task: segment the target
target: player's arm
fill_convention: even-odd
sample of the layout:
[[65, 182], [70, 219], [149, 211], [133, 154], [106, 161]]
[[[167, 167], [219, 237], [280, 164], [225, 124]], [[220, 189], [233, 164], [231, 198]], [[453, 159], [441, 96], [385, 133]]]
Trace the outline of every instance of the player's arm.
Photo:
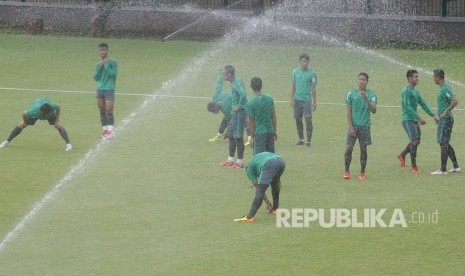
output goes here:
[[61, 111], [60, 105], [57, 105], [57, 107], [55, 111], [56, 115], [56, 121], [59, 121], [60, 113], [60, 109]]
[[352, 115], [352, 106], [349, 104], [347, 104], [347, 116], [349, 131], [351, 136], [355, 136], [355, 130], [353, 126]]
[[272, 121], [274, 128], [274, 139], [277, 140], [278, 138], [278, 133], [277, 122], [277, 118], [276, 113], [274, 108], [272, 111]]
[[101, 67], [99, 67], [98, 63], [95, 67], [94, 73], [93, 77], [95, 81], [99, 81], [99, 80], [101, 76]]
[[294, 99], [295, 89], [295, 85], [294, 81], [291, 85], [290, 100], [290, 104], [293, 108], [295, 103]]
[[108, 62], [106, 68], [107, 70], [109, 75], [112, 79], [116, 79], [118, 71], [118, 65], [116, 61], [114, 59], [113, 62], [109, 63]]
[[446, 115], [447, 117], [447, 114], [451, 112], [453, 108], [456, 108], [454, 107], [458, 104], [458, 100], [457, 97], [454, 96], [454, 97], [451, 102], [451, 103], [440, 116], [441, 119], [445, 117]]
[[253, 147], [254, 142], [255, 128], [255, 124], [254, 117], [249, 117], [248, 124], [251, 138], [250, 139], [250, 146]]
[[434, 119], [434, 120], [437, 124], [437, 118], [433, 112], [431, 110], [427, 104], [422, 98], [419, 94], [419, 103], [423, 110]]
[[315, 111], [316, 109], [316, 88], [314, 87], [311, 88], [312, 98], [312, 111]]
[[366, 103], [367, 104], [370, 111], [371, 112], [374, 114], [375, 114], [377, 110], [376, 107], [376, 99], [374, 95], [373, 98], [371, 100], [369, 99], [368, 98], [364, 92], [362, 95], [362, 98]]

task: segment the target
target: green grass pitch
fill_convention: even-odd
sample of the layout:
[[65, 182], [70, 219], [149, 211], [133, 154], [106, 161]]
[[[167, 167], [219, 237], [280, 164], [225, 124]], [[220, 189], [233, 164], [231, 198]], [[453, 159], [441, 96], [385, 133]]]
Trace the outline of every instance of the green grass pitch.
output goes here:
[[[97, 137], [101, 131], [94, 93], [93, 68], [97, 60], [97, 46], [101, 39], [0, 34], [0, 139], [4, 140], [20, 119], [20, 114], [36, 97], [48, 97], [62, 105], [62, 122], [67, 129], [74, 147], [71, 153], [64, 152], [64, 144], [55, 129], [42, 122], [26, 129], [6, 149], [0, 149], [0, 240], [6, 241], [0, 252], [0, 275], [222, 275], [399, 274], [422, 275], [426, 274], [459, 275], [464, 273], [463, 261], [465, 194], [463, 173], [432, 177], [429, 172], [438, 169], [440, 161], [434, 122], [429, 117], [423, 129], [417, 162], [423, 172], [416, 175], [399, 166], [396, 155], [409, 142], [400, 123], [400, 91], [406, 83], [406, 66], [393, 63], [373, 55], [336, 46], [316, 44], [240, 43], [233, 45], [217, 43], [131, 39], [106, 39], [110, 46], [110, 54], [120, 62], [115, 113], [118, 130], [115, 140], [101, 144]], [[274, 217], [260, 208], [254, 224], [233, 223], [233, 219], [248, 213], [253, 196], [244, 172], [231, 170], [217, 166], [227, 156], [227, 142], [208, 143], [207, 139], [215, 134], [221, 117], [207, 112], [206, 105], [214, 90], [217, 67], [232, 63], [248, 88], [251, 77], [258, 76], [263, 79], [265, 92], [271, 93], [276, 101], [279, 131], [276, 150], [285, 159], [287, 167], [282, 179], [281, 208], [348, 209], [402, 209], [408, 224], [407, 228], [323, 228], [317, 225], [307, 228], [276, 228]], [[361, 183], [356, 177], [360, 168], [358, 146], [354, 151], [350, 181], [342, 179], [347, 122], [344, 101], [347, 91], [355, 87], [357, 74], [365, 70], [370, 76], [368, 87], [378, 93], [378, 111], [372, 118], [373, 145], [368, 148], [367, 180]], [[314, 115], [313, 146], [309, 149], [295, 146], [296, 132], [291, 109], [288, 103], [291, 71], [298, 65], [298, 56], [305, 51], [311, 55], [311, 65], [318, 74], [318, 107]], [[373, 50], [416, 68], [428, 69], [443, 68], [448, 78], [465, 83], [465, 47], [442, 50], [432, 49], [425, 50], [390, 48]], [[455, 113], [453, 142], [460, 165], [465, 166], [465, 136], [462, 85], [452, 84], [460, 102]], [[431, 108], [436, 106], [436, 88], [430, 75], [421, 71], [419, 89]], [[413, 223], [411, 214], [415, 212], [438, 211], [438, 223]], [[82, 165], [46, 202], [37, 213], [31, 209], [78, 165]], [[11, 232], [32, 212], [21, 231]], [[146, 97], [154, 93], [181, 97]], [[251, 159], [251, 150], [246, 148], [245, 162]]]

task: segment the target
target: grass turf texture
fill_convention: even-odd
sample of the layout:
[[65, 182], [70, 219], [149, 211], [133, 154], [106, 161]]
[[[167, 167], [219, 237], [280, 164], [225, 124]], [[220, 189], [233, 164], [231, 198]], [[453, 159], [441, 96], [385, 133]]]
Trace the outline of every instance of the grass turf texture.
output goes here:
[[[300, 229], [275, 228], [275, 219], [261, 208], [253, 225], [236, 223], [232, 219], [247, 214], [253, 195], [243, 171], [233, 171], [217, 166], [227, 155], [227, 142], [210, 143], [206, 141], [215, 133], [221, 116], [206, 113], [206, 99], [159, 98], [152, 103], [80, 173], [76, 175], [0, 254], [0, 275], [83, 275], [275, 274], [463, 274], [461, 263], [464, 222], [463, 175], [430, 176], [429, 172], [439, 168], [439, 148], [435, 141], [435, 125], [428, 117], [417, 161], [423, 173], [414, 175], [398, 165], [396, 155], [409, 142], [400, 124], [401, 107], [380, 107], [372, 119], [373, 144], [368, 151], [367, 181], [357, 181], [359, 149], [355, 149], [351, 169], [353, 177], [350, 181], [342, 180], [346, 127], [344, 98], [348, 90], [355, 86], [358, 71], [366, 71], [370, 76], [369, 87], [377, 93], [380, 106], [398, 106], [407, 68], [342, 48], [317, 45], [239, 44], [232, 48], [223, 45], [175, 41], [125, 40], [109, 39], [111, 53], [120, 63], [118, 91], [124, 93], [153, 93], [211, 97], [216, 79], [215, 69], [221, 64], [233, 64], [247, 86], [252, 76], [260, 76], [264, 82], [264, 91], [271, 93], [276, 100], [288, 100], [290, 74], [300, 53], [308, 52], [318, 76], [318, 109], [314, 116], [314, 135], [312, 148], [296, 147], [295, 123], [288, 103], [276, 103], [280, 138], [275, 146], [286, 162], [281, 199], [281, 208], [355, 208], [360, 211], [366, 208], [402, 208], [408, 222], [408, 228], [322, 228], [318, 226]], [[2, 179], [0, 198], [0, 233], [3, 238], [45, 193], [49, 191], [88, 150], [95, 147], [100, 130], [94, 94], [18, 92], [2, 90], [0, 133], [6, 137], [20, 118], [20, 113], [35, 97], [48, 96], [63, 106], [62, 118], [75, 147], [71, 155], [64, 152], [64, 144], [56, 131], [42, 122], [26, 130], [5, 149], [1, 149]], [[94, 91], [92, 71], [96, 60], [96, 46], [100, 40], [79, 38], [2, 35], [0, 44], [3, 55], [0, 78], [3, 87]], [[430, 70], [442, 66], [450, 78], [463, 81], [464, 50], [460, 49], [445, 52], [396, 49], [379, 50], [404, 62]], [[118, 124], [132, 112], [137, 112], [143, 97], [117, 95], [115, 114]], [[456, 111], [453, 141], [459, 162], [465, 165], [463, 111]], [[436, 88], [429, 75], [421, 74], [419, 89], [430, 106], [435, 106]], [[439, 223], [416, 224], [411, 222], [411, 213], [417, 211], [432, 212], [437, 210], [439, 215]], [[225, 50], [219, 53], [201, 52], [211, 48]], [[452, 85], [459, 98], [463, 89]], [[246, 148], [246, 163], [251, 157], [251, 150]], [[164, 89], [159, 87], [169, 79], [173, 80]]]

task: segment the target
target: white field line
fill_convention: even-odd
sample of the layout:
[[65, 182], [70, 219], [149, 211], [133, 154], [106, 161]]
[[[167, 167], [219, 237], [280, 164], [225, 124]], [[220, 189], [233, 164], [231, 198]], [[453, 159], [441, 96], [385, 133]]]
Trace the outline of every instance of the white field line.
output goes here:
[[[93, 149], [89, 150], [81, 160], [67, 172], [65, 176], [48, 192], [43, 196], [41, 200], [35, 203], [32, 208], [10, 232], [5, 237], [0, 244], [0, 252], [4, 251], [8, 243], [13, 241], [24, 228], [41, 212], [43, 208], [51, 202], [63, 187], [73, 180], [75, 176], [87, 168], [89, 163], [93, 161], [106, 149], [109, 144], [107, 140], [103, 140]], [[165, 92], [169, 93], [176, 90], [177, 85], [182, 85], [189, 78], [195, 77], [196, 73], [196, 68], [199, 68], [207, 63], [209, 59], [213, 58], [223, 51], [220, 49], [206, 52], [200, 57], [194, 60], [192, 66], [187, 67], [180, 73], [176, 79], [164, 82], [158, 92]], [[120, 123], [114, 130], [114, 137], [120, 135], [126, 128], [131, 123], [145, 112], [148, 106], [161, 97], [155, 93], [151, 95], [145, 94], [148, 98], [133, 112]], [[65, 93], [89, 93], [85, 91], [72, 91], [46, 90], [41, 91], [49, 91]], [[38, 91], [38, 89], [17, 89], [25, 91]], [[186, 96], [176, 96], [179, 97], [188, 97]]]
[[[22, 91], [41, 92], [46, 92], [67, 93], [90, 94], [95, 94], [95, 92], [87, 91], [60, 90], [46, 89], [21, 88], [8, 88], [0, 87], [0, 90]], [[212, 97], [198, 96], [193, 96], [175, 95], [161, 94], [157, 94], [156, 97], [176, 98], [209, 100]], [[119, 93], [118, 91], [117, 95], [130, 96], [136, 96], [153, 97], [153, 94], [147, 94]], [[377, 107], [386, 108], [401, 108], [401, 106], [395, 105], [377, 105]], [[328, 103], [322, 102], [317, 104], [326, 105], [347, 106], [343, 103]], [[289, 103], [289, 101], [275, 100], [274, 103]], [[454, 111], [464, 111], [465, 109], [454, 108]], [[430, 109], [438, 109], [433, 107]]]

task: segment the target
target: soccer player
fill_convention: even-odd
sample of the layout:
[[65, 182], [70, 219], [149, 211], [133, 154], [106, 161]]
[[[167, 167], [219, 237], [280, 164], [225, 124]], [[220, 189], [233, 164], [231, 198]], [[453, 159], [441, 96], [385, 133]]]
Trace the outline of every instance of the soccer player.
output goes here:
[[117, 61], [109, 56], [109, 52], [108, 45], [105, 43], [98, 44], [100, 60], [96, 65], [94, 72], [94, 80], [97, 81], [97, 94], [96, 92], [97, 103], [100, 113], [100, 118], [103, 130], [102, 137], [104, 139], [111, 139], [114, 126], [114, 117], [113, 112], [115, 97], [115, 87], [118, 70], [118, 66]]
[[402, 117], [402, 125], [408, 136], [410, 141], [402, 152], [398, 156], [401, 167], [405, 166], [405, 156], [410, 153], [411, 161], [411, 166], [410, 171], [414, 173], [419, 173], [420, 171], [416, 163], [417, 149], [421, 139], [421, 133], [420, 126], [427, 123], [418, 115], [417, 110], [419, 104], [425, 112], [432, 117], [437, 124], [437, 118], [426, 103], [421, 96], [419, 91], [415, 88], [419, 81], [419, 76], [417, 71], [413, 69], [407, 71], [407, 75], [408, 85], [403, 88], [402, 93], [402, 108], [403, 112]]
[[273, 200], [271, 212], [273, 214], [277, 214], [279, 206], [279, 200], [281, 183], [280, 179], [285, 169], [285, 163], [281, 156], [268, 152], [264, 152], [254, 155], [246, 170], [247, 175], [257, 188], [254, 200], [253, 200], [251, 208], [248, 214], [241, 218], [233, 220], [239, 222], [245, 222], [254, 223], [254, 217], [261, 205], [268, 187], [271, 186], [272, 196]]
[[34, 125], [37, 120], [48, 120], [49, 125], [54, 125], [58, 131], [60, 135], [66, 143], [65, 151], [70, 152], [72, 149], [72, 145], [70, 142], [67, 132], [63, 126], [60, 121], [60, 112], [61, 110], [59, 105], [46, 98], [39, 98], [34, 100], [31, 106], [27, 111], [22, 112], [22, 120], [17, 127], [15, 127], [9, 136], [5, 141], [0, 144], [0, 148], [4, 148], [8, 146], [12, 139], [13, 139], [21, 133], [23, 129], [30, 125]]
[[441, 149], [441, 166], [439, 170], [430, 173], [434, 175], [440, 175], [447, 174], [446, 168], [448, 159], [449, 157], [453, 164], [453, 168], [448, 172], [460, 172], [460, 168], [457, 162], [454, 149], [449, 142], [450, 142], [454, 120], [452, 113], [452, 109], [458, 104], [458, 100], [448, 84], [445, 81], [445, 72], [441, 69], [435, 69], [433, 75], [433, 80], [439, 87], [437, 95], [438, 117], [439, 118], [437, 132], [437, 141]]
[[[302, 54], [299, 58], [300, 65], [298, 68], [294, 69], [291, 80], [292, 81], [290, 97], [290, 103], [294, 110], [294, 118], [296, 121], [297, 130], [299, 138], [297, 145], [305, 145], [310, 148], [313, 129], [312, 118], [312, 114], [316, 109], [316, 87], [317, 81], [315, 72], [309, 68], [310, 59], [308, 54]], [[303, 126], [302, 117], [305, 117], [306, 127], [307, 139], [305, 143], [303, 132]]]
[[377, 103], [376, 94], [370, 90], [367, 90], [368, 78], [369, 80], [368, 74], [363, 72], [358, 74], [358, 88], [348, 92], [346, 99], [347, 109], [348, 128], [347, 137], [347, 146], [344, 158], [345, 160], [345, 171], [343, 175], [343, 179], [349, 179], [350, 177], [349, 169], [352, 157], [353, 148], [357, 139], [359, 139], [360, 151], [360, 156], [361, 170], [359, 176], [359, 180], [365, 180], [366, 177], [365, 170], [367, 162], [367, 146], [371, 144], [371, 132], [370, 127], [371, 123], [370, 119], [371, 113], [375, 114]]
[[253, 155], [263, 152], [275, 152], [274, 143], [278, 137], [277, 130], [277, 121], [273, 98], [269, 95], [265, 93], [262, 93], [262, 80], [257, 77], [253, 77], [250, 85], [255, 96], [248, 102], [247, 108], [247, 112], [249, 120], [249, 125], [250, 133], [252, 137], [251, 141], [251, 145], [253, 148]]
[[218, 131], [218, 134], [208, 140], [211, 142], [215, 142], [220, 140], [224, 138], [224, 133], [227, 127], [231, 117], [232, 105], [232, 97], [231, 93], [227, 92], [222, 93], [223, 85], [222, 69], [218, 71], [218, 75], [216, 88], [211, 102], [208, 103], [207, 107], [208, 111], [217, 114], [220, 110], [224, 115]]
[[[223, 80], [231, 82], [232, 93], [232, 113], [228, 128], [229, 148], [229, 154], [228, 159], [220, 164], [221, 165], [236, 169], [244, 167], [243, 154], [244, 156], [244, 144], [243, 133], [246, 126], [246, 122], [247, 116], [246, 112], [247, 98], [246, 90], [243, 83], [239, 78], [235, 76], [235, 68], [230, 65], [226, 65], [223, 69], [222, 74]], [[234, 164], [234, 156], [237, 148], [237, 160]]]

